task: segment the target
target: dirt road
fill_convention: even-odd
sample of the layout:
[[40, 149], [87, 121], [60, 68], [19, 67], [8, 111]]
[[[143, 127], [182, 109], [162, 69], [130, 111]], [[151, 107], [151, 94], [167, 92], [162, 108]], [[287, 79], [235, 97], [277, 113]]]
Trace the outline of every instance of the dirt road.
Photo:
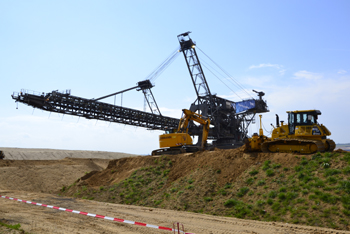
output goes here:
[[[179, 222], [184, 224], [186, 232], [210, 234], [251, 233], [267, 234], [276, 233], [289, 233], [293, 234], [302, 233], [318, 234], [333, 233], [350, 233], [350, 232], [281, 223], [253, 221], [244, 220], [233, 218], [212, 216], [208, 215], [159, 209], [107, 203], [62, 197], [48, 194], [22, 191], [8, 190], [0, 190], [1, 196], [7, 196], [55, 206], [87, 212], [106, 216], [151, 224], [159, 226], [171, 227], [173, 222]], [[157, 234], [172, 232], [162, 230], [105, 220], [86, 216], [33, 205], [11, 200], [0, 198], [0, 218], [4, 219], [13, 224], [20, 223], [25, 231], [38, 234], [45, 233], [117, 233], [129, 234], [144, 233]]]

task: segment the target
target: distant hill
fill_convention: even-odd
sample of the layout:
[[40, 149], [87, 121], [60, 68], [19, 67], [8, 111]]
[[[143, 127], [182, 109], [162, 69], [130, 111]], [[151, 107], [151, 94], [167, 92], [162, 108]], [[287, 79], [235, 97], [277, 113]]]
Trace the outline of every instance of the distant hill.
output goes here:
[[338, 144], [337, 142], [336, 147], [336, 149], [340, 149], [348, 151], [350, 151], [350, 143]]

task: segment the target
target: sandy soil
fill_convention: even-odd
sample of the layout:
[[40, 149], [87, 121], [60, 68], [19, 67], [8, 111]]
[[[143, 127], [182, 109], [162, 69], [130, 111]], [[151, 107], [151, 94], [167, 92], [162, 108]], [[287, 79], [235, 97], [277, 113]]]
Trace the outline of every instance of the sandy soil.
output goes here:
[[60, 160], [0, 160], [0, 189], [18, 189], [26, 191], [30, 191], [50, 193], [56, 193], [64, 186], [70, 185], [77, 179], [89, 172], [102, 170], [108, 165], [109, 159], [77, 159], [67, 158]]
[[36, 149], [16, 148], [12, 148], [0, 147], [0, 151], [2, 151], [5, 155], [5, 160], [58, 160], [66, 158], [66, 157], [71, 158], [94, 158], [113, 159], [117, 159], [119, 158], [136, 156], [132, 154], [113, 152], [99, 151], [93, 151], [71, 150], [66, 150], [44, 149]]
[[[320, 228], [282, 223], [253, 221], [185, 212], [135, 206], [114, 204], [67, 197], [61, 197], [56, 195], [63, 186], [72, 183], [90, 171], [101, 171], [106, 168], [110, 160], [106, 159], [82, 159], [67, 158], [59, 160], [0, 160], [0, 195], [42, 203], [106, 216], [151, 224], [159, 226], [172, 227], [173, 222], [181, 222], [185, 227], [185, 231], [194, 233], [217, 234], [242, 233], [257, 233], [261, 234], [280, 233], [308, 233], [313, 234], [336, 233], [350, 233], [345, 231], [340, 231], [332, 229]], [[118, 233], [128, 234], [141, 233], [170, 233], [172, 232], [105, 220], [37, 206], [16, 201], [0, 198], [0, 221], [12, 224], [20, 223], [25, 231], [33, 234], [50, 233]], [[5, 228], [0, 227], [0, 233], [13, 233]], [[136, 161], [141, 159], [141, 157], [135, 157]], [[42, 158], [48, 159], [43, 153]]]
[[[0, 194], [8, 196], [76, 210], [118, 218], [150, 224], [168, 227], [172, 227], [173, 222], [179, 222], [183, 224], [186, 232], [210, 234], [251, 233], [267, 234], [278, 233], [291, 233], [295, 234], [300, 233], [320, 234], [331, 233], [350, 233], [350, 232], [339, 231], [328, 229], [280, 223], [240, 220], [242, 219], [212, 216], [208, 215], [141, 207], [106, 203], [69, 198], [62, 197], [46, 194], [21, 191], [0, 190]], [[110, 233], [126, 234], [147, 233], [154, 234], [159, 233], [172, 233], [167, 231], [121, 223], [71, 213], [23, 203], [21, 202], [0, 198], [0, 213], [3, 219], [8, 220], [13, 223], [21, 223], [23, 229], [28, 232], [33, 233]]]

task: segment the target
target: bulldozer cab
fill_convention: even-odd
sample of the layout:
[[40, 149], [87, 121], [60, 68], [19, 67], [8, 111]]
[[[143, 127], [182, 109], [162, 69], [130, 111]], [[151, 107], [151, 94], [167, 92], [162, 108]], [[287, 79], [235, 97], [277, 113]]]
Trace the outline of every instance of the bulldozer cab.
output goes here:
[[311, 125], [317, 124], [318, 115], [321, 115], [321, 112], [318, 110], [307, 110], [303, 111], [288, 111], [288, 120], [289, 134], [295, 134], [295, 130], [296, 126], [300, 126]]

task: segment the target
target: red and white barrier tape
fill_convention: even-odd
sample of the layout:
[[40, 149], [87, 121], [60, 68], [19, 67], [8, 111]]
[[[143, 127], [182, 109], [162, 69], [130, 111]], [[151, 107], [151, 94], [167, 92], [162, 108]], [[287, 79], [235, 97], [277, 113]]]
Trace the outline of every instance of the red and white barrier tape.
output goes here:
[[43, 204], [19, 199], [5, 196], [1, 196], [1, 198], [10, 199], [8, 200], [13, 200], [29, 204], [55, 209], [62, 211], [65, 211], [73, 213], [80, 214], [92, 217], [104, 219], [112, 221], [115, 221], [130, 224], [142, 226], [152, 228], [170, 231], [174, 231], [177, 233], [179, 232], [185, 234], [195, 234], [193, 233], [183, 232], [183, 231], [170, 228], [166, 227], [158, 226], [144, 223], [132, 221], [121, 219], [105, 216], [80, 211], [63, 208], [60, 207]]

